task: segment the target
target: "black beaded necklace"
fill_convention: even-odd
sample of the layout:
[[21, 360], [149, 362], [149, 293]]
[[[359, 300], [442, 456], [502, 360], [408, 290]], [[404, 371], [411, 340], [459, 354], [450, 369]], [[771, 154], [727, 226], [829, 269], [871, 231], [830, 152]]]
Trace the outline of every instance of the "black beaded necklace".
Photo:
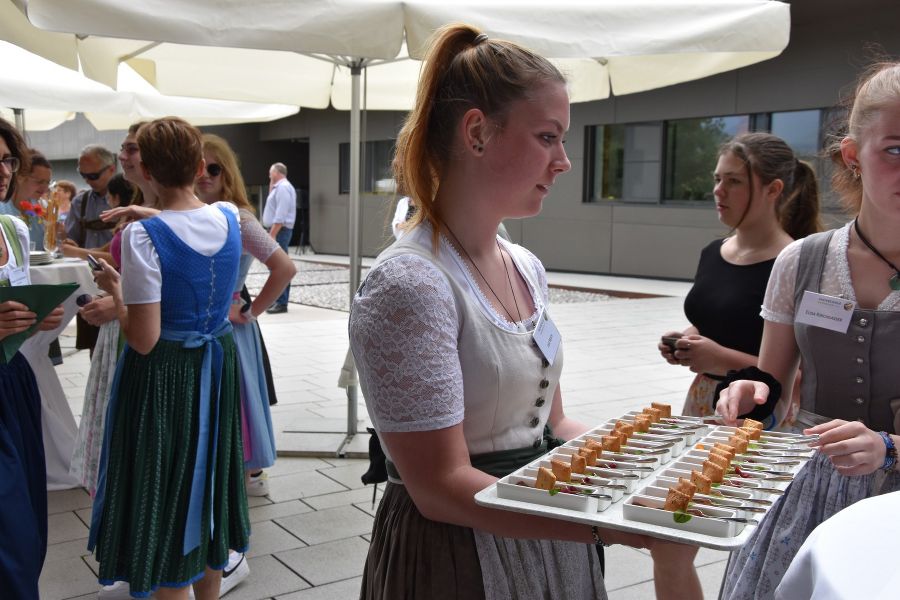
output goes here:
[[889, 286], [892, 290], [900, 290], [900, 269], [881, 254], [863, 234], [858, 223], [858, 219], [854, 219], [854, 227], [857, 234], [860, 239], [872, 252], [892, 269], [894, 270], [894, 274], [890, 278], [888, 282]]
[[[473, 259], [466, 250], [462, 244], [446, 223], [444, 223], [444, 226], [454, 239], [454, 240], [469, 261], [474, 267], [498, 302], [511, 319], [513, 314], [502, 301], [494, 290]], [[522, 322], [522, 317], [520, 312], [507, 265], [498, 240], [497, 245], [504, 268], [506, 272], [509, 288], [513, 297], [518, 318], [518, 322]]]

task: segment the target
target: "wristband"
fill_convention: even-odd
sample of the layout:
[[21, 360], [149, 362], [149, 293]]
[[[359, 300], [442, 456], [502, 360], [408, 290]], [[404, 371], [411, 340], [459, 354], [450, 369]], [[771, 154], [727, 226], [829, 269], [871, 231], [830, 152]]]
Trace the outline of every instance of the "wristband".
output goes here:
[[883, 431], [879, 431], [879, 435], [881, 436], [886, 448], [884, 462], [881, 468], [883, 471], [888, 472], [893, 469], [894, 465], [897, 463], [898, 455], [896, 447], [890, 435]]
[[604, 547], [609, 547], [611, 544], [604, 542], [599, 533], [599, 528], [595, 525], [591, 527], [591, 531], [594, 542], [595, 545]]

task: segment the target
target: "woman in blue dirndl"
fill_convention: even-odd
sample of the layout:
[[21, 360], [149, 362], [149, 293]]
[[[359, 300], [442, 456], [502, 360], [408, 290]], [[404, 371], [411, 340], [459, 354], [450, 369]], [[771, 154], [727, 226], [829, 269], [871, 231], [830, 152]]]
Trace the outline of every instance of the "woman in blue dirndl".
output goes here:
[[241, 248], [237, 210], [225, 203], [207, 206], [193, 195], [193, 181], [203, 167], [200, 132], [178, 118], [165, 118], [143, 125], [137, 135], [144, 174], [157, 194], [161, 214], [129, 226], [122, 237], [122, 284], [114, 270], [106, 265], [96, 276], [99, 285], [114, 297], [128, 344], [120, 359], [108, 409], [97, 494], [94, 505], [89, 549], [96, 549], [101, 584], [128, 580], [132, 596], [146, 597], [153, 593], [160, 599], [186, 599], [191, 583], [199, 600], [218, 598], [222, 567], [227, 563], [229, 548], [244, 551], [249, 541], [249, 518], [244, 487], [237, 360], [228, 314]]

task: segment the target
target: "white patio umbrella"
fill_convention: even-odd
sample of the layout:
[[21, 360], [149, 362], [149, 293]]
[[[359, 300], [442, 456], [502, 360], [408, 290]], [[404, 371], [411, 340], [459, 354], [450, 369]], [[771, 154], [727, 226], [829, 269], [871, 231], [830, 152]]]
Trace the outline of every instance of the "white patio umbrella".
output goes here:
[[161, 94], [124, 64], [119, 66], [119, 90], [114, 90], [88, 78], [77, 71], [66, 68], [7, 42], [0, 41], [0, 62], [4, 67], [0, 72], [0, 106], [27, 110], [26, 126], [34, 131], [50, 129], [73, 117], [76, 112], [83, 112], [97, 130], [124, 129], [137, 120], [177, 114], [196, 125], [208, 125], [268, 121], [295, 114], [300, 108], [293, 106], [169, 96]]
[[[787, 45], [790, 26], [789, 7], [785, 3], [763, 0], [534, 0], [283, 0], [191, 0], [149, 0], [139, 3], [122, 0], [15, 0], [27, 13], [29, 20], [42, 29], [87, 35], [76, 43], [87, 76], [114, 84], [115, 66], [123, 60], [165, 93], [198, 94], [234, 99], [269, 98], [284, 102], [283, 93], [300, 106], [350, 106], [350, 228], [351, 295], [359, 284], [359, 77], [362, 68], [407, 60], [401, 49], [405, 40], [413, 57], [420, 57], [427, 37], [443, 23], [464, 22], [478, 26], [490, 36], [516, 41], [550, 58], [569, 63], [563, 66], [575, 83], [573, 101], [593, 100], [675, 84], [746, 66], [778, 55]], [[377, 70], [394, 71], [403, 67], [387, 65], [368, 71], [367, 108], [408, 108], [378, 103]], [[587, 73], [587, 92], [578, 87], [583, 73]], [[349, 77], [350, 86], [339, 83]]]

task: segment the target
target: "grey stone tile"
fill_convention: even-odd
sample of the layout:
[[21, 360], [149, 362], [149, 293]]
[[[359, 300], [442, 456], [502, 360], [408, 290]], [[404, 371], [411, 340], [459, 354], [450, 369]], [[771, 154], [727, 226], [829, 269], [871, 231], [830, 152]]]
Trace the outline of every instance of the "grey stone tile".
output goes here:
[[294, 500], [286, 502], [267, 504], [249, 509], [250, 523], [256, 523], [282, 517], [309, 512], [313, 510], [310, 506], [299, 500]]
[[48, 544], [54, 544], [88, 537], [88, 529], [82, 521], [72, 512], [48, 515]]
[[92, 508], [83, 508], [74, 511], [74, 514], [89, 528], [91, 523], [92, 515]]
[[373, 518], [369, 515], [353, 506], [342, 506], [335, 508], [277, 519], [276, 522], [309, 545], [313, 545], [344, 538], [370, 533], [372, 529]]
[[324, 469], [319, 469], [320, 473], [330, 478], [335, 480], [351, 489], [357, 489], [366, 487], [361, 480], [361, 475], [367, 471], [369, 466], [367, 461], [363, 461], [357, 460], [354, 464]]
[[[369, 485], [362, 489], [357, 489], [349, 491], [326, 494], [319, 496], [304, 498], [304, 502], [317, 510], [322, 510], [339, 506], [351, 504], [365, 504], [367, 500], [370, 507], [371, 505], [373, 486]], [[383, 485], [379, 485], [375, 501], [376, 508], [383, 494]]]
[[327, 468], [332, 465], [325, 460], [317, 458], [297, 457], [278, 457], [274, 465], [266, 470], [270, 478], [286, 475], [311, 471], [319, 469]]
[[273, 503], [273, 501], [266, 496], [247, 496], [248, 503], [248, 507], [252, 509], [252, 508], [256, 507], [265, 506]]
[[240, 583], [225, 597], [229, 600], [260, 600], [309, 588], [309, 584], [274, 557], [269, 555], [249, 559], [250, 573], [247, 579]]
[[360, 537], [354, 537], [309, 547], [278, 553], [277, 557], [306, 580], [316, 586], [347, 579], [361, 575], [368, 550], [368, 543]]
[[281, 502], [334, 492], [347, 491], [346, 487], [314, 471], [299, 473], [277, 477], [269, 477], [269, 498], [276, 502]]
[[92, 506], [92, 500], [87, 491], [81, 488], [48, 492], [48, 514], [53, 514], [85, 508]]
[[306, 590], [289, 594], [284, 596], [278, 596], [275, 600], [346, 600], [358, 598], [361, 585], [361, 577], [355, 577], [355, 578], [310, 588]]
[[[717, 598], [722, 578], [724, 574], [724, 562], [719, 562], [697, 568], [704, 598]], [[609, 600], [645, 600], [655, 597], [654, 582], [651, 580], [609, 591], [611, 588], [607, 587]]]
[[605, 558], [606, 570], [605, 577], [606, 587], [608, 591], [630, 586], [653, 579], [653, 562], [651, 558], [631, 548], [619, 545], [615, 545], [605, 549]]
[[45, 563], [39, 582], [39, 591], [41, 600], [61, 600], [93, 592], [95, 594], [100, 587], [94, 574], [81, 558], [73, 557]]
[[305, 546], [305, 543], [281, 527], [271, 521], [264, 521], [262, 522], [253, 524], [251, 528], [250, 547], [247, 555], [250, 557], [257, 557], [272, 554], [281, 551]]
[[61, 560], [73, 558], [78, 558], [89, 555], [86, 538], [82, 538], [75, 540], [48, 545], [45, 563], [50, 563]]
[[[364, 502], [360, 502], [354, 503], [354, 506], [370, 515], [374, 517], [377, 511], [378, 507], [380, 503], [380, 499], [381, 495], [383, 495], [381, 491], [379, 491], [379, 500], [377, 500], [373, 506], [371, 500]], [[384, 486], [379, 486], [380, 490]]]

